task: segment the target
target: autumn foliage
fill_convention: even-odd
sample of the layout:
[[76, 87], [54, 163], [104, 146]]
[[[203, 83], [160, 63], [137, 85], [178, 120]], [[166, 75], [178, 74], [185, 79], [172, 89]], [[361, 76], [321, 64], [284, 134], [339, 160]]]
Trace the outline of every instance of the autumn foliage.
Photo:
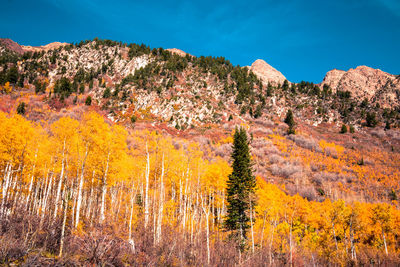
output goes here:
[[[395, 204], [337, 200], [311, 201], [298, 195], [287, 195], [284, 186], [269, 183], [257, 176], [255, 210], [248, 242], [254, 244], [254, 250], [246, 248], [240, 256], [223, 228], [223, 222], [227, 212], [226, 185], [232, 170], [228, 162], [219, 157], [206, 158], [198, 143], [170, 137], [154, 131], [128, 131], [121, 125], [107, 123], [98, 113], [88, 112], [79, 120], [68, 117], [62, 117], [49, 125], [30, 122], [21, 116], [0, 113], [0, 173], [1, 177], [0, 228], [0, 260], [2, 264], [20, 263], [42, 265], [56, 262], [69, 265], [219, 265], [232, 266], [236, 264], [249, 265], [326, 265], [331, 264], [342, 265], [379, 263], [388, 265], [399, 263], [400, 241], [400, 212]], [[292, 156], [302, 156], [306, 164], [321, 161], [326, 163], [326, 171], [343, 171], [338, 167], [344, 162], [353, 162], [359, 155], [345, 152], [343, 147], [322, 140], [317, 146], [322, 150], [317, 153], [301, 149], [289, 149], [290, 141], [272, 133], [268, 138], [278, 149]], [[354, 169], [360, 180], [370, 171], [368, 167], [355, 164]]]

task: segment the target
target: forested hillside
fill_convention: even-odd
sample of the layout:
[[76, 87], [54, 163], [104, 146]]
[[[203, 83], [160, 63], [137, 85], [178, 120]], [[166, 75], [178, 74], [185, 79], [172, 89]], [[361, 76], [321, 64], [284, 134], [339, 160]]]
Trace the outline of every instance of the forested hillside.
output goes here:
[[[399, 107], [384, 108], [372, 100], [355, 98], [348, 90], [333, 91], [329, 86], [310, 83], [266, 82], [247, 68], [233, 65], [222, 57], [196, 57], [159, 48], [96, 39], [72, 45], [62, 44], [54, 49], [40, 48], [32, 52], [3, 45], [0, 51], [0, 180], [0, 263], [6, 265], [18, 264], [25, 265], [210, 266], [258, 265], [325, 266], [367, 265], [390, 266], [400, 264], [400, 213], [398, 201], [400, 170]], [[242, 195], [247, 235], [239, 240], [231, 233], [237, 231], [233, 205], [236, 195]], [[242, 180], [247, 180], [246, 190], [232, 189], [233, 184], [240, 188]], [[245, 147], [245, 155], [235, 152], [235, 147]], [[238, 175], [239, 165], [249, 170]], [[242, 143], [237, 140], [240, 127]]]

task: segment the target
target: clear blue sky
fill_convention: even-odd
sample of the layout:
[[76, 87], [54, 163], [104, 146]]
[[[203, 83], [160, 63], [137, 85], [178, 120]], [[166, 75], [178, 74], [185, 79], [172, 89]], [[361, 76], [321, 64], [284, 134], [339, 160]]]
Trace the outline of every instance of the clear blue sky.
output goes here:
[[234, 64], [249, 65], [260, 57], [282, 72], [290, 81], [297, 82], [302, 80], [320, 82], [328, 70], [335, 68], [346, 70], [361, 65], [366, 65], [395, 74], [400, 74], [400, 0], [333, 0], [329, 1], [313, 0], [305, 1], [295, 0], [279, 1], [275, 0], [253, 1], [177, 1], [79, 0], [1, 0], [0, 15], [0, 37], [7, 37], [25, 45], [42, 45], [53, 41], [76, 42], [97, 37], [126, 42], [145, 43], [152, 47], [179, 48], [196, 56], [203, 55], [224, 56]]

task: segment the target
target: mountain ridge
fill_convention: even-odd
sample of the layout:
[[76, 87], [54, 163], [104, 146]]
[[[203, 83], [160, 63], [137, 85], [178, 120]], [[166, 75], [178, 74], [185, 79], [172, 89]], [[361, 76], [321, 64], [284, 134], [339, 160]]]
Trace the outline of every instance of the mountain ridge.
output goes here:
[[[394, 80], [396, 75], [385, 72], [377, 68], [373, 68], [365, 65], [361, 65], [351, 68], [347, 71], [335, 68], [327, 72], [324, 77], [322, 82], [318, 85], [322, 86], [326, 84], [331, 86], [334, 91], [338, 90], [338, 85], [345, 83], [344, 88], [339, 89], [345, 90], [349, 89], [357, 94], [358, 92], [344, 82], [339, 81], [344, 77], [339, 73], [346, 74], [349, 76], [354, 73], [372, 76], [367, 73], [369, 72], [373, 72], [377, 75], [382, 76], [387, 76], [387, 79]], [[271, 82], [275, 84], [282, 83], [287, 79], [281, 72], [270, 65], [263, 59], [256, 59], [250, 66], [246, 66], [256, 74], [261, 79], [266, 83]], [[8, 38], [0, 38], [0, 43], [3, 43], [9, 49], [19, 54], [22, 54], [28, 52], [38, 52], [52, 50], [64, 46], [70, 45], [69, 43], [56, 41], [48, 44], [39, 46], [21, 45], [14, 41]], [[193, 56], [178, 48], [169, 48], [164, 50], [166, 50], [183, 57], [187, 55]], [[359, 87], [358, 81], [353, 82]], [[372, 96], [367, 97], [372, 99]]]
[[[129, 44], [107, 40], [82, 41], [76, 44], [55, 43], [41, 47], [40, 53], [26, 53], [22, 55], [23, 47], [8, 39], [2, 39], [3, 46], [20, 56], [12, 58], [20, 77], [19, 86], [29, 88], [40, 95], [45, 92], [52, 96], [48, 103], [59, 108], [68, 104], [62, 100], [72, 95], [90, 95], [97, 105], [110, 112], [109, 117], [116, 121], [125, 120], [134, 115], [142, 119], [152, 117], [171, 126], [179, 129], [227, 121], [231, 118], [235, 120], [243, 120], [248, 116], [256, 118], [270, 114], [281, 118], [288, 109], [294, 109], [296, 115], [307, 123], [315, 126], [328, 122], [338, 127], [342, 123], [350, 123], [357, 127], [365, 123], [366, 113], [373, 112], [381, 119], [396, 124], [398, 120], [393, 115], [387, 116], [383, 109], [375, 109], [378, 104], [383, 108], [394, 109], [400, 105], [398, 89], [399, 83], [395, 76], [364, 66], [347, 71], [335, 70], [329, 71], [320, 85], [307, 82], [290, 83], [283, 74], [261, 59], [254, 61], [250, 67], [233, 66], [229, 61], [222, 57], [196, 57], [177, 49], [150, 48], [145, 45]], [[57, 83], [63, 78], [67, 78], [71, 84], [67, 92], [59, 93]], [[3, 67], [3, 85], [8, 78], [7, 67]], [[363, 89], [363, 83], [374, 82], [371, 90]], [[54, 94], [62, 99], [61, 103], [54, 102]], [[359, 106], [365, 97], [370, 104]]]

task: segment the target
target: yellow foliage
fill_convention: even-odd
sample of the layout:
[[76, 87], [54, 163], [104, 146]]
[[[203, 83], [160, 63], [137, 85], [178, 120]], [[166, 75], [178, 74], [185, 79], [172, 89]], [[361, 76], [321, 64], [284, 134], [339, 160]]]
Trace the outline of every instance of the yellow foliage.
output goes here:
[[12, 86], [10, 86], [10, 82], [6, 82], [3, 87], [3, 91], [6, 93], [10, 93], [12, 90]]
[[[120, 227], [122, 237], [129, 239], [127, 228], [133, 229], [143, 223], [146, 180], [148, 174], [149, 215], [154, 227], [160, 218], [163, 228], [176, 229], [184, 235], [204, 231], [206, 223], [210, 224], [211, 242], [219, 238], [227, 238], [228, 234], [221, 230], [226, 209], [225, 195], [227, 179], [232, 170], [228, 163], [221, 158], [206, 159], [198, 144], [190, 141], [174, 139], [154, 131], [136, 131], [129, 134], [123, 127], [106, 123], [101, 115], [93, 112], [86, 113], [80, 121], [65, 116], [48, 126], [35, 124], [18, 115], [10, 116], [0, 112], [0, 170], [12, 169], [15, 173], [15, 188], [20, 190], [18, 197], [25, 200], [28, 196], [33, 197], [30, 185], [46, 188], [60, 184], [63, 195], [78, 195], [79, 178], [83, 176], [82, 195], [85, 205], [82, 209], [82, 218], [74, 231], [80, 234], [85, 232], [89, 222], [97, 219], [102, 198], [100, 193], [105, 192], [106, 221]], [[382, 203], [376, 204], [326, 200], [322, 202], [309, 201], [297, 195], [291, 196], [284, 192], [284, 188], [267, 182], [262, 177], [257, 177], [256, 203], [254, 215], [254, 241], [257, 247], [267, 247], [277, 253], [289, 252], [294, 248], [313, 255], [322, 255], [336, 264], [342, 265], [353, 245], [357, 253], [362, 250], [385, 252], [385, 243], [389, 253], [399, 253], [400, 211], [393, 205]], [[354, 164], [360, 155], [345, 151], [343, 147], [321, 140], [320, 145], [324, 153], [318, 153], [302, 148], [288, 148], [289, 140], [272, 133], [271, 142], [282, 151], [287, 151], [290, 157], [302, 157], [306, 163], [320, 162], [326, 170], [339, 170], [343, 164]], [[382, 179], [383, 175], [369, 167], [356, 164], [353, 169], [360, 179]], [[34, 211], [40, 214], [61, 214], [60, 209], [54, 213], [55, 195], [49, 195], [47, 211], [40, 198], [45, 194], [41, 191], [35, 204], [40, 206]], [[325, 150], [332, 148], [338, 153], [338, 159], [325, 155]], [[77, 199], [68, 199], [68, 204], [72, 207]], [[376, 156], [376, 159], [386, 160], [388, 155]], [[396, 186], [388, 177], [386, 183]], [[229, 136], [219, 143], [228, 143]], [[72, 214], [68, 213], [68, 221], [72, 220]]]

